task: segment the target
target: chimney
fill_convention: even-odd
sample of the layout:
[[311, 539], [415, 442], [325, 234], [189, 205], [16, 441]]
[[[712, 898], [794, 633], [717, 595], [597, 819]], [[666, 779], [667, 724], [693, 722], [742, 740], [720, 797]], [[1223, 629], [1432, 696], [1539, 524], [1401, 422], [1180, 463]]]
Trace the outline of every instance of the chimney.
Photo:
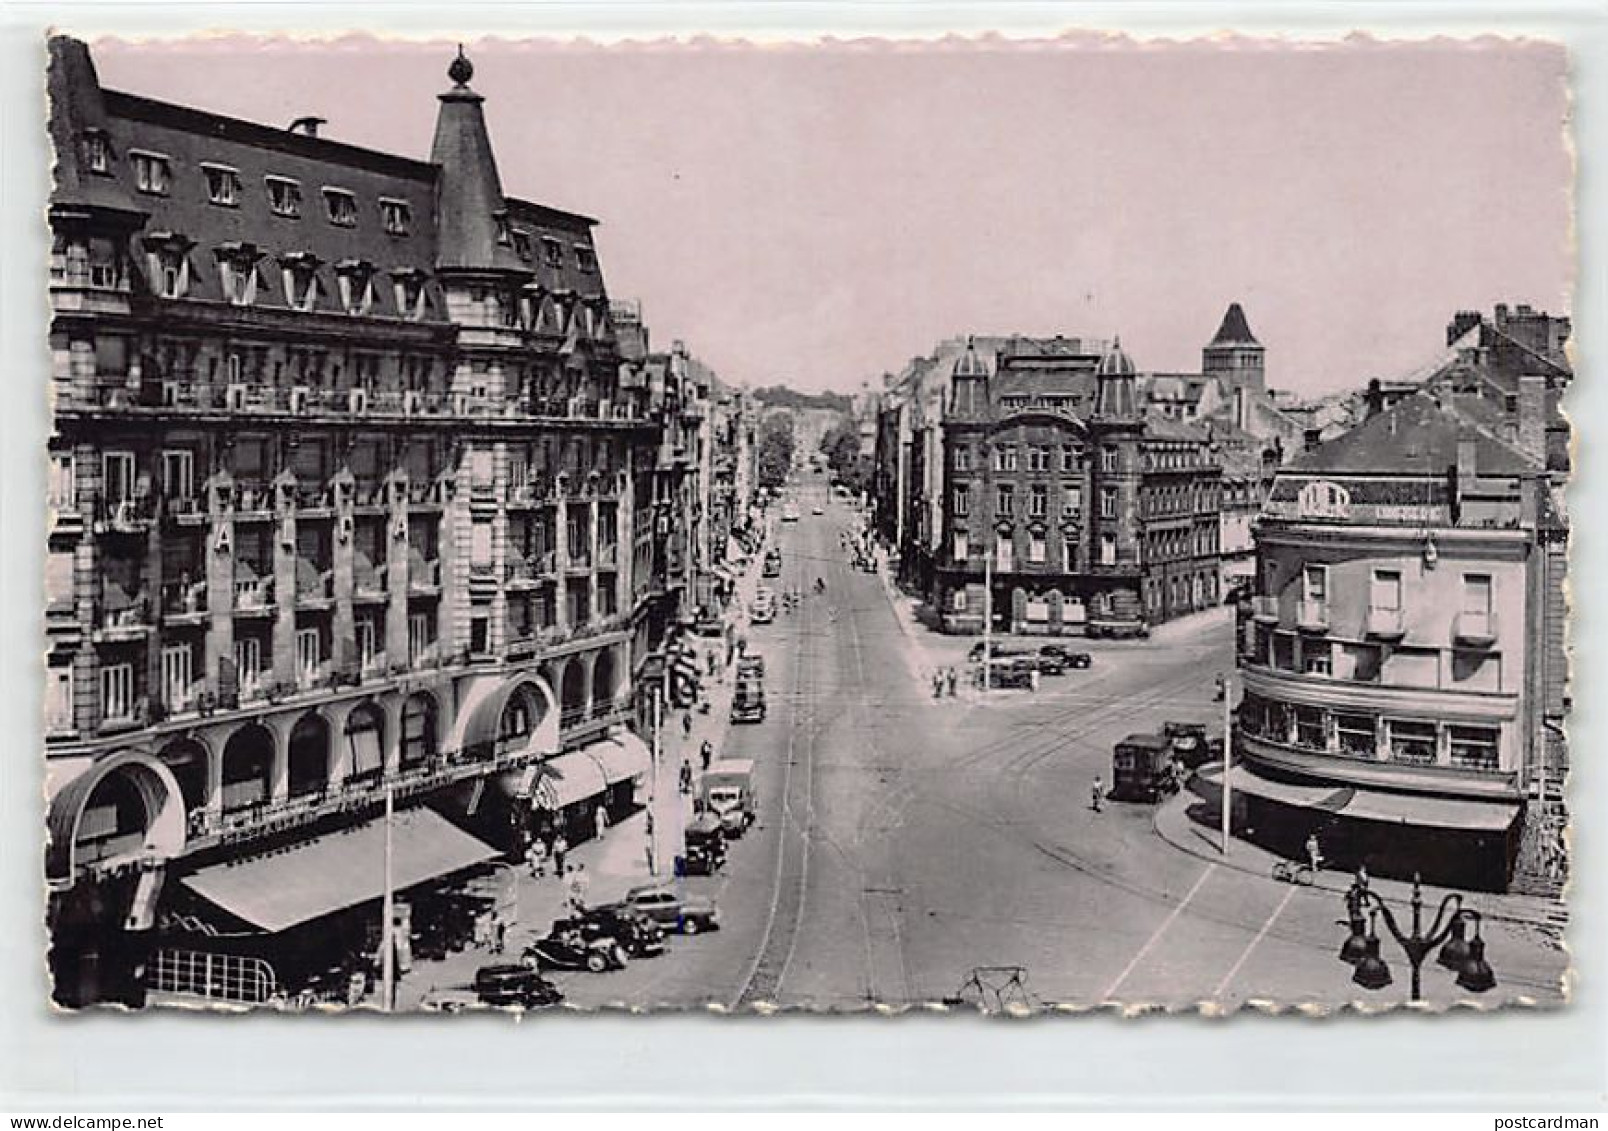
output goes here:
[[1367, 409], [1365, 419], [1375, 415], [1384, 410], [1384, 397], [1381, 383], [1378, 378], [1372, 378], [1367, 385], [1366, 400]]
[[304, 116], [294, 120], [288, 128], [289, 132], [315, 138], [319, 136], [319, 128], [328, 121], [322, 117], [312, 116]]
[[1304, 445], [1304, 450], [1311, 451], [1318, 447], [1321, 443], [1321, 429], [1317, 428], [1306, 428], [1303, 433]]
[[1544, 458], [1546, 442], [1546, 376], [1541, 374], [1522, 374], [1519, 378], [1518, 409], [1518, 443], [1521, 450], [1538, 459]]
[[1481, 314], [1476, 311], [1463, 310], [1457, 312], [1447, 328], [1446, 343], [1449, 347], [1464, 336], [1468, 331], [1481, 324], [1482, 318]]
[[1234, 390], [1234, 420], [1236, 427], [1242, 431], [1249, 431], [1249, 411], [1247, 391], [1243, 386], [1236, 386]]

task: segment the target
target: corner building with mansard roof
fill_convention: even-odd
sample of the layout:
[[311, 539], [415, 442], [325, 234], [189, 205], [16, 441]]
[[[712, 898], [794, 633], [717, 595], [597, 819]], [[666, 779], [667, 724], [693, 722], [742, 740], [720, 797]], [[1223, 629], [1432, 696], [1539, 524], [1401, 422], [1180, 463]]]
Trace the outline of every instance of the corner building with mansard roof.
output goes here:
[[[654, 489], [671, 463], [698, 458], [669, 436], [665, 391], [643, 349], [622, 351], [587, 218], [505, 193], [466, 57], [453, 59], [426, 162], [319, 137], [317, 118], [280, 129], [102, 88], [85, 44], [59, 37], [49, 44], [50, 133], [57, 159], [52, 199], [53, 517], [48, 560], [48, 872], [57, 1000], [73, 1005], [164, 988], [192, 992], [215, 937], [310, 938], [377, 894], [378, 872], [344, 858], [373, 844], [376, 809], [388, 788], [402, 810], [409, 883], [434, 882], [562, 825], [576, 841], [598, 808], [626, 810], [640, 800], [647, 750], [626, 725], [641, 714], [632, 677], [676, 618], [685, 576], [665, 563], [678, 522]], [[284, 973], [244, 961], [222, 966], [233, 1000], [258, 1001]]]

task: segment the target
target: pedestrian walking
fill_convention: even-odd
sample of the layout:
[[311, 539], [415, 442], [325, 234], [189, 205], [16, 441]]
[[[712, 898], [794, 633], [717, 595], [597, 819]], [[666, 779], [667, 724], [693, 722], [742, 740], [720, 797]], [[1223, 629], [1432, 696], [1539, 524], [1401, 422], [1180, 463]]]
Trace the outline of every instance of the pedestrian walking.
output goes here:
[[1305, 848], [1311, 869], [1314, 874], [1318, 873], [1322, 868], [1323, 860], [1319, 838], [1315, 830], [1306, 839]]
[[693, 777], [693, 772], [690, 760], [683, 758], [680, 770], [680, 791], [684, 794], [692, 793]]
[[701, 743], [700, 752], [701, 767], [703, 771], [707, 772], [713, 759], [713, 749], [712, 742], [706, 739]]
[[559, 832], [552, 845], [552, 856], [555, 867], [556, 875], [563, 876], [566, 872], [566, 859], [569, 846], [565, 833]]
[[690, 739], [693, 726], [692, 716], [690, 711], [684, 711], [682, 718], [682, 726], [684, 738]]
[[494, 918], [492, 948], [494, 954], [503, 954], [505, 950], [507, 927], [506, 921], [499, 915]]
[[545, 873], [547, 854], [547, 846], [541, 837], [534, 837], [527, 850], [526, 859], [530, 876], [534, 879], [544, 878]]
[[1096, 776], [1091, 791], [1091, 809], [1097, 813], [1102, 812], [1105, 792], [1102, 779]]
[[572, 874], [569, 887], [570, 905], [578, 913], [583, 913], [586, 909], [589, 880], [585, 872], [583, 864], [577, 864]]
[[957, 696], [958, 675], [954, 667], [950, 667], [947, 671], [946, 675], [948, 695], [952, 698]]
[[602, 840], [609, 827], [609, 820], [606, 808], [601, 804], [595, 807], [593, 818], [595, 835], [596, 839]]

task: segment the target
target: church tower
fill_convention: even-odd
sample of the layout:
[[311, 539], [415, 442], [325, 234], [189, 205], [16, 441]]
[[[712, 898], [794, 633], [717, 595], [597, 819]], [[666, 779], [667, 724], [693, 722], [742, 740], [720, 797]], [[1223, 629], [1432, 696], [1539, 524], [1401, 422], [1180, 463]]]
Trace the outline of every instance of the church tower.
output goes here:
[[1203, 349], [1202, 371], [1205, 375], [1220, 378], [1228, 401], [1232, 401], [1235, 389], [1243, 388], [1252, 394], [1266, 394], [1265, 349], [1252, 334], [1240, 303], [1234, 302], [1229, 306], [1213, 339]]

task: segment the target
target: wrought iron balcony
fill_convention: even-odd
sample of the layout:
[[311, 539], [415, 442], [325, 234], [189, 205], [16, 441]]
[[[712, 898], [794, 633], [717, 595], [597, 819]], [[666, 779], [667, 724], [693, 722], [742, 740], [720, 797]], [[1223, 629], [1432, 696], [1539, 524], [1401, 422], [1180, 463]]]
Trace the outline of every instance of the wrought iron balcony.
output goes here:
[[1279, 622], [1279, 604], [1276, 596], [1268, 595], [1253, 595], [1251, 599], [1251, 610], [1253, 619], [1259, 622], [1274, 624]]

